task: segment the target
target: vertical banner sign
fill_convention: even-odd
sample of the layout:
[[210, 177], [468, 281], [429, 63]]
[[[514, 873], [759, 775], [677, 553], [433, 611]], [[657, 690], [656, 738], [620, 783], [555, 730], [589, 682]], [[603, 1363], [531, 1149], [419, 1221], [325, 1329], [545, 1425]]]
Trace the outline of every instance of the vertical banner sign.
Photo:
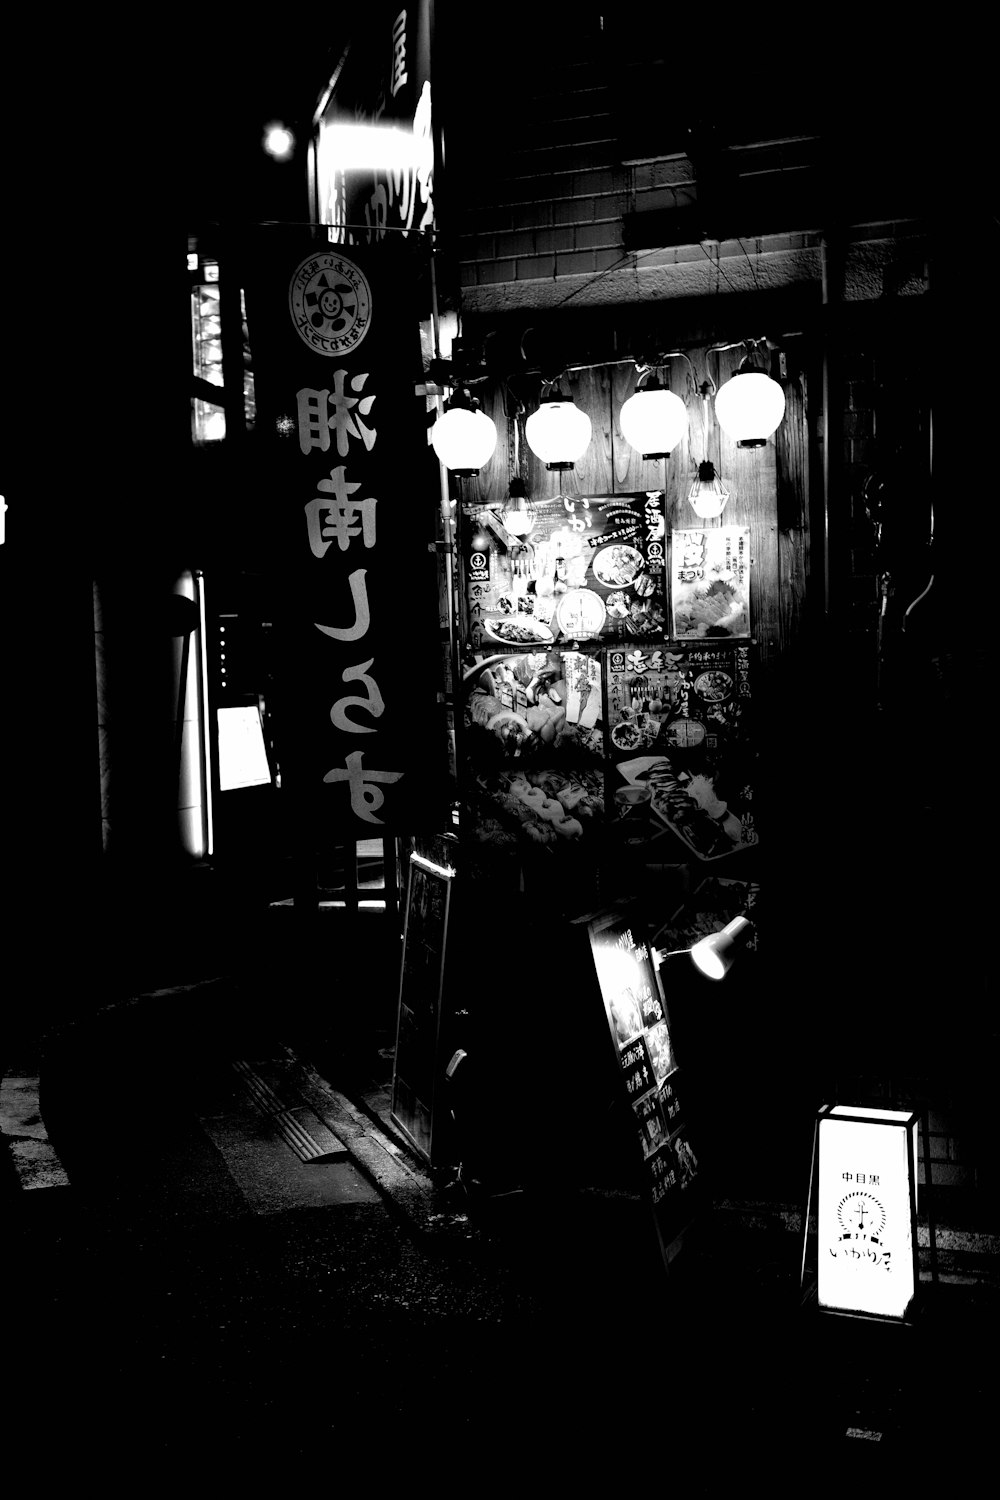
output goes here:
[[[259, 233], [247, 282], [247, 311], [263, 462], [283, 599], [280, 635], [283, 716], [288, 738], [282, 759], [302, 811], [337, 841], [419, 828], [440, 818], [431, 753], [433, 734], [414, 735], [414, 723], [431, 724], [435, 712], [436, 591], [429, 541], [432, 499], [407, 484], [425, 447], [413, 386], [420, 366], [418, 324], [406, 290], [414, 284], [415, 265], [402, 246], [342, 247], [326, 243], [317, 232], [274, 226]], [[424, 661], [424, 670], [399, 671], [403, 638], [409, 663]]]
[[909, 1110], [839, 1106], [825, 1107], [819, 1116], [818, 1301], [822, 1309], [900, 1320], [907, 1316], [917, 1288], [916, 1193], [916, 1131], [919, 1117]]

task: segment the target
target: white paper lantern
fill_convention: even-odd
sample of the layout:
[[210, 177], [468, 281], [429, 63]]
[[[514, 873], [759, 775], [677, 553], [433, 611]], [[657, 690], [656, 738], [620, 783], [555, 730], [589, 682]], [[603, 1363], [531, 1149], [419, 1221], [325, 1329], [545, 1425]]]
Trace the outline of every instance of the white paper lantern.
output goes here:
[[785, 399], [783, 388], [762, 371], [752, 369], [738, 372], [719, 389], [715, 398], [715, 411], [720, 427], [739, 447], [752, 448], [765, 446], [768, 437], [777, 429], [784, 415]]
[[592, 426], [590, 418], [568, 398], [559, 395], [543, 397], [537, 410], [526, 419], [525, 434], [529, 446], [537, 457], [551, 470], [572, 468], [577, 459], [586, 451], [591, 439]]
[[462, 406], [451, 405], [434, 423], [431, 433], [432, 445], [440, 460], [450, 471], [461, 477], [475, 476], [494, 453], [497, 442], [497, 430], [493, 420], [480, 410]]
[[676, 394], [660, 385], [638, 390], [623, 404], [620, 414], [620, 428], [627, 442], [646, 459], [667, 458], [688, 431], [688, 412], [683, 400]]

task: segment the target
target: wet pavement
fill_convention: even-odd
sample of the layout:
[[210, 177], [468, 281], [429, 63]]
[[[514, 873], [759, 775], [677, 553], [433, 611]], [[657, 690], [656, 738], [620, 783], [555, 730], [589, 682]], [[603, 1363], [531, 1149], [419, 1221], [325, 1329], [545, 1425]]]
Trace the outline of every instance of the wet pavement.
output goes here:
[[[996, 1395], [993, 1356], [999, 1299], [996, 1278], [952, 1261], [946, 1278], [923, 1286], [925, 1311], [912, 1328], [823, 1317], [799, 1305], [800, 1240], [779, 1223], [750, 1229], [736, 1214], [709, 1211], [668, 1274], [653, 1250], [645, 1207], [625, 1194], [581, 1185], [472, 1204], [435, 1184], [378, 1119], [378, 1087], [349, 1096], [321, 1079], [221, 989], [112, 1008], [49, 1039], [39, 1068], [45, 1132], [65, 1172], [65, 1184], [27, 1191], [7, 1179], [4, 1397], [6, 1466], [29, 1473], [37, 1488], [71, 1479], [132, 1496], [161, 1481], [264, 1485], [392, 1479], [451, 1494], [499, 1483], [667, 1486], [683, 1480], [686, 1494], [729, 1494], [737, 1487], [805, 1484], [815, 1493], [938, 1474], [987, 1454]], [[276, 1093], [299, 1079], [298, 1121], [323, 1118], [346, 1149], [306, 1163], [288, 1142], [278, 1118], [254, 1105], [236, 1062], [268, 1077]]]

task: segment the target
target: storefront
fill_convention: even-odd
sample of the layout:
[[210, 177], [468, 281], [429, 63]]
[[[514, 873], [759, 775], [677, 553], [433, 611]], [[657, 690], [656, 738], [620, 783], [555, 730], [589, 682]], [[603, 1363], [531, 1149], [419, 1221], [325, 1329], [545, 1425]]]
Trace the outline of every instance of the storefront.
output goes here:
[[[357, 882], [338, 890], [315, 876], [329, 852], [380, 839], [395, 876], [378, 896], [397, 944], [405, 926], [411, 851], [453, 871], [446, 978], [435, 973], [444, 1016], [472, 1011], [476, 994], [552, 1005], [565, 963], [561, 923], [631, 899], [663, 948], [680, 951], [752, 910], [755, 941], [725, 992], [725, 1026], [713, 1037], [705, 995], [673, 959], [664, 973], [702, 1070], [726, 1081], [713, 1090], [712, 1106], [735, 1113], [767, 1077], [789, 1102], [790, 1122], [768, 1151], [772, 1172], [792, 1179], [818, 1096], [850, 1086], [862, 1095], [931, 1094], [939, 1103], [933, 1148], [961, 1169], [965, 1062], [956, 1043], [949, 1073], [932, 1042], [940, 994], [954, 979], [954, 956], [938, 941], [900, 952], [877, 942], [878, 933], [947, 909], [953, 919], [962, 900], [914, 873], [949, 854], [940, 796], [922, 794], [917, 766], [897, 755], [912, 729], [912, 706], [920, 697], [947, 712], [951, 647], [938, 634], [942, 541], [952, 525], [936, 505], [932, 414], [937, 386], [918, 377], [933, 332], [932, 239], [909, 195], [915, 176], [898, 173], [890, 194], [854, 132], [846, 129], [831, 144], [845, 153], [855, 186], [824, 220], [830, 140], [809, 113], [793, 135], [724, 110], [722, 145], [630, 106], [655, 94], [656, 60], [627, 53], [620, 28], [588, 16], [555, 52], [540, 32], [532, 50], [503, 38], [473, 66], [458, 67], [455, 35], [435, 26], [435, 6], [375, 6], [318, 97], [309, 152], [309, 249], [288, 269], [288, 286], [312, 253], [355, 290], [384, 251], [393, 257], [410, 340], [384, 356], [415, 392], [379, 516], [405, 517], [389, 558], [366, 559], [392, 585], [371, 605], [364, 663], [393, 656], [396, 708], [377, 668], [366, 669], [365, 708], [344, 709], [341, 735], [380, 705], [377, 740], [396, 712], [421, 728], [436, 794], [393, 812], [388, 792], [381, 827], [330, 826], [289, 849], [292, 889], [274, 899], [364, 901]], [[336, 466], [318, 441], [304, 443], [299, 395], [340, 389], [310, 373], [275, 395], [274, 364], [247, 302], [248, 357], [255, 371], [258, 435], [275, 459], [273, 495], [308, 473], [302, 511], [337, 483]], [[361, 626], [356, 560], [317, 514], [306, 570], [334, 560], [355, 624], [316, 615], [305, 623], [310, 652]], [[351, 383], [380, 370], [344, 362], [353, 429], [328, 423], [346, 467], [385, 449], [363, 449], [366, 388]], [[488, 429], [489, 443], [468, 461], [441, 459], [437, 442], [454, 403]], [[732, 391], [761, 383], [777, 402], [775, 421], [761, 431], [740, 429], [725, 409]], [[560, 399], [584, 434], [573, 451], [548, 448], [537, 421]], [[637, 406], [660, 402], [679, 420], [670, 435], [646, 440], [631, 424]], [[959, 981], [968, 1024], [979, 1025], [980, 973], [963, 967]], [[271, 785], [282, 724], [260, 718]], [[517, 54], [520, 107], [496, 130]], [[446, 1024], [433, 1063], [436, 1078], [462, 1026]], [[398, 731], [404, 758], [381, 770], [412, 772], [414, 741]], [[316, 710], [315, 737], [330, 735], [331, 691]], [[763, 1170], [759, 1151], [740, 1152], [750, 1175]], [[370, 157], [376, 141], [393, 144], [392, 159]], [[906, 993], [906, 1025], [890, 996]], [[266, 420], [259, 391], [272, 381]], [[850, 994], [851, 1024], [837, 1024]]]

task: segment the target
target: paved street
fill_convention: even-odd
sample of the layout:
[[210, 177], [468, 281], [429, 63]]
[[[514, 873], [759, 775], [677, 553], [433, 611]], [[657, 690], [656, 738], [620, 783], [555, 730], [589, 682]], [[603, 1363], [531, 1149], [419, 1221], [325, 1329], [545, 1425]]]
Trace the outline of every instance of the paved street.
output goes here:
[[[36, 1488], [68, 1480], [141, 1496], [169, 1475], [192, 1486], [333, 1483], [349, 1473], [380, 1485], [390, 1476], [447, 1494], [489, 1489], [505, 1475], [523, 1484], [667, 1484], [683, 1475], [686, 1493], [730, 1494], [756, 1473], [831, 1494], [859, 1464], [868, 1476], [916, 1461], [922, 1473], [947, 1456], [960, 1429], [966, 1459], [990, 1429], [993, 1373], [978, 1357], [997, 1321], [994, 1287], [941, 1284], [921, 1327], [910, 1329], [813, 1319], [798, 1309], [798, 1240], [785, 1232], [741, 1234], [711, 1222], [668, 1276], [651, 1253], [642, 1206], [607, 1193], [581, 1191], [500, 1199], [485, 1212], [426, 1191], [418, 1162], [397, 1161], [343, 1101], [326, 1116], [352, 1145], [305, 1163], [282, 1135], [282, 1122], [255, 1104], [236, 1061], [283, 1089], [282, 1047], [220, 1011], [192, 1042], [195, 1000], [178, 996], [95, 1019], [50, 1046], [42, 1074], [42, 1113], [68, 1185], [14, 1193], [6, 1222], [5, 1443], [12, 1465], [25, 1464]], [[408, 1213], [392, 1182], [414, 1184], [423, 1214]]]

